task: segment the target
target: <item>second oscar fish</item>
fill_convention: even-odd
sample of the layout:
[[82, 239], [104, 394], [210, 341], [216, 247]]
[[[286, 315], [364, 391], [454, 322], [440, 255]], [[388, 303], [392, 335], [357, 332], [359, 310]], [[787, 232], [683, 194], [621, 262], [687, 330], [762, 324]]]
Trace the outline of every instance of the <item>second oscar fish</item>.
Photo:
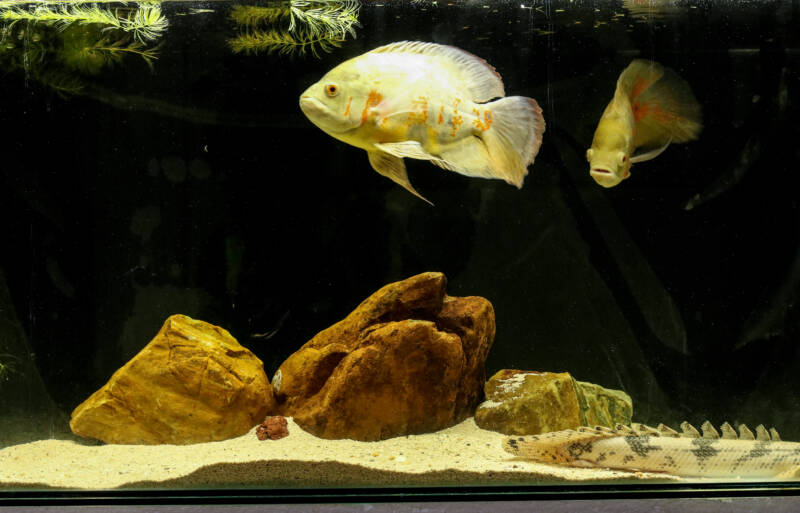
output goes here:
[[673, 71], [653, 61], [636, 59], [620, 75], [613, 98], [604, 110], [595, 132], [591, 148], [586, 153], [591, 175], [597, 183], [604, 187], [613, 187], [630, 176], [630, 168], [633, 163], [642, 162], [656, 157], [672, 143], [688, 142], [697, 138], [702, 128], [701, 109], [688, 84]]

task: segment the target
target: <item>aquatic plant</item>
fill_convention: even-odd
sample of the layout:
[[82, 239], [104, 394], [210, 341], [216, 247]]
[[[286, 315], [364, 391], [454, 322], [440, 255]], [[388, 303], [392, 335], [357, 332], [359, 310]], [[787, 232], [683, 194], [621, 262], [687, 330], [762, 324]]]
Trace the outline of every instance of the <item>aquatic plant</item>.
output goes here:
[[140, 41], [122, 37], [114, 38], [114, 34], [96, 29], [94, 30], [72, 30], [64, 32], [63, 45], [61, 49], [57, 54], [60, 61], [70, 68], [86, 74], [97, 74], [103, 68], [113, 64], [120, 63], [125, 54], [135, 54], [142, 58], [152, 70], [154, 60], [158, 58], [157, 53], [158, 47], [148, 48]]
[[291, 0], [289, 32], [300, 32], [305, 31], [313, 37], [319, 37], [323, 35], [334, 36], [338, 35], [342, 40], [349, 33], [352, 37], [356, 36], [353, 26], [358, 23], [358, 15], [359, 3], [354, 0], [335, 1], [331, 0]]
[[308, 50], [318, 58], [319, 51], [330, 52], [333, 48], [341, 46], [343, 39], [327, 37], [321, 37], [314, 39], [306, 39], [292, 35], [291, 33], [274, 30], [269, 31], [254, 31], [242, 34], [230, 40], [229, 43], [234, 52], [238, 53], [242, 52], [252, 54], [263, 52], [271, 53], [288, 54], [298, 53], [302, 55]]
[[[17, 7], [24, 4], [31, 5], [61, 5], [68, 4], [72, 5], [83, 4], [109, 4], [113, 3], [118, 4], [127, 4], [126, 0], [0, 0], [0, 8]], [[162, 0], [139, 0], [135, 2], [140, 5], [147, 4], [161, 4]]]
[[156, 38], [167, 24], [158, 6], [148, 5], [122, 11], [60, 4], [55, 6], [22, 7], [18, 5], [12, 8], [0, 8], [0, 20], [7, 20], [0, 30], [0, 69], [7, 71], [21, 70], [27, 77], [45, 85], [64, 97], [84, 92], [86, 84], [84, 76], [98, 74], [104, 68], [121, 62], [125, 55], [137, 55], [152, 69], [153, 61], [158, 58], [158, 47], [147, 47], [145, 41]]
[[56, 5], [44, 4], [27, 8], [21, 7], [0, 7], [0, 19], [8, 20], [12, 23], [25, 20], [46, 24], [52, 24], [61, 29], [74, 23], [83, 24], [96, 24], [133, 33], [134, 37], [141, 42], [153, 40], [160, 36], [168, 26], [168, 21], [162, 14], [160, 6], [156, 4], [144, 4], [135, 9], [123, 8], [117, 8], [113, 10], [94, 5], [90, 6], [68, 3], [61, 3]]
[[[261, 52], [285, 54], [304, 54], [308, 51], [318, 57], [320, 51], [328, 52], [342, 44], [348, 35], [356, 37], [355, 28], [358, 23], [358, 10], [360, 5], [358, 0], [288, 0], [269, 7], [245, 6], [235, 6], [229, 15], [234, 22], [245, 27], [246, 31], [228, 41], [234, 52], [257, 53]], [[272, 25], [271, 29], [258, 28], [263, 25]]]
[[230, 13], [230, 18], [238, 24], [243, 26], [254, 27], [261, 24], [270, 23], [275, 23], [290, 16], [291, 11], [287, 6], [267, 7], [244, 5], [234, 5]]

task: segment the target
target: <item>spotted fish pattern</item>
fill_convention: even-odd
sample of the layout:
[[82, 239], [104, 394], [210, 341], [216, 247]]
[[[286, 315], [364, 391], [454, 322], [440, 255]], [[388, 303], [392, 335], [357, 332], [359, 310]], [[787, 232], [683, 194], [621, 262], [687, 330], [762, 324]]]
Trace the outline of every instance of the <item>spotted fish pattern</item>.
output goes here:
[[600, 467], [632, 471], [657, 472], [686, 477], [732, 478], [740, 477], [757, 478], [800, 479], [800, 443], [781, 441], [777, 431], [759, 425], [753, 433], [745, 424], [739, 425], [738, 432], [727, 422], [720, 427], [721, 434], [709, 421], [701, 426], [701, 432], [685, 421], [678, 432], [660, 423], [658, 428], [635, 423], [631, 426], [618, 425], [614, 428], [600, 427], [585, 427], [536, 435], [507, 437], [503, 443], [504, 450], [520, 458], [545, 463], [578, 467]]

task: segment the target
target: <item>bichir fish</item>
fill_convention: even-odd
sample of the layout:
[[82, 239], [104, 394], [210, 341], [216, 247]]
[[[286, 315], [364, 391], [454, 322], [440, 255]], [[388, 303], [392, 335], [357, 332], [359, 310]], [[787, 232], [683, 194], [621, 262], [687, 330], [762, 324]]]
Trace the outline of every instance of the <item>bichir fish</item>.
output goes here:
[[614, 429], [603, 427], [588, 427], [528, 436], [512, 436], [505, 439], [502, 445], [506, 451], [523, 459], [544, 463], [577, 467], [607, 468], [634, 471], [667, 473], [678, 476], [720, 478], [734, 478], [738, 477], [787, 479], [800, 478], [800, 443], [782, 441], [774, 428], [768, 431], [760, 424], [754, 433], [744, 425], [740, 425], [738, 433], [726, 422], [720, 428], [721, 434], [707, 421], [701, 426], [702, 434], [685, 421], [681, 426], [681, 433], [661, 424], [656, 428], [639, 424], [630, 427], [618, 424]]
[[311, 122], [334, 138], [367, 151], [370, 164], [378, 172], [425, 200], [410, 183], [403, 160], [404, 157], [427, 160], [442, 168], [472, 177], [501, 179], [519, 188], [538, 152], [545, 127], [541, 109], [534, 99], [518, 96], [506, 97], [501, 77], [487, 61], [455, 47], [429, 43], [404, 41], [380, 47], [338, 65], [305, 91], [300, 98], [300, 107]]
[[590, 174], [598, 184], [604, 187], [612, 187], [629, 177], [632, 164], [652, 159], [659, 155], [672, 143], [682, 143], [697, 139], [702, 128], [701, 109], [688, 84], [672, 70], [652, 61], [635, 59], [619, 76], [613, 98], [605, 108], [594, 134], [591, 148], [587, 150], [586, 157], [590, 165]]

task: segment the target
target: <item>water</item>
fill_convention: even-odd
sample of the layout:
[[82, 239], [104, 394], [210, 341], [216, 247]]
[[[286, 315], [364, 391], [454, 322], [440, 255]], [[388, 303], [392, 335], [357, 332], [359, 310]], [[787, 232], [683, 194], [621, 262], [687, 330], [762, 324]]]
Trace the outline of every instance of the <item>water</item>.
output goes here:
[[[263, 361], [267, 376], [314, 334], [338, 321], [380, 286], [426, 271], [444, 271], [451, 295], [489, 298], [497, 314], [497, 335], [486, 362], [487, 376], [501, 369], [567, 371], [578, 379], [625, 391], [633, 398], [634, 420], [647, 423], [713, 420], [775, 426], [786, 440], [800, 440], [798, 321], [799, 253], [797, 143], [800, 3], [794, 2], [386, 2], [364, 2], [340, 45], [297, 52], [232, 51], [237, 37], [249, 33], [231, 19], [233, 2], [166, 2], [160, 5], [166, 25], [149, 32], [100, 29], [101, 25], [48, 25], [30, 20], [6, 21], [0, 55], [4, 141], [0, 267], [0, 363], [0, 413], [6, 421], [1, 442], [6, 445], [69, 435], [68, 414], [143, 347], [170, 314], [180, 313], [224, 327]], [[336, 65], [382, 44], [415, 39], [457, 46], [489, 61], [503, 77], [507, 94], [534, 97], [542, 107], [547, 124], [543, 145], [523, 188], [446, 172], [424, 161], [405, 159], [412, 182], [434, 208], [371, 170], [364, 151], [336, 141], [312, 125], [298, 108], [298, 94]], [[698, 141], [672, 146], [655, 160], [633, 165], [631, 178], [613, 189], [601, 189], [590, 177], [584, 155], [620, 72], [636, 57], [658, 61], [686, 79], [703, 108], [704, 129]], [[74, 48], [116, 46], [125, 50], [77, 57]], [[113, 10], [118, 4], [85, 4]], [[285, 33], [286, 18], [273, 24]]]

